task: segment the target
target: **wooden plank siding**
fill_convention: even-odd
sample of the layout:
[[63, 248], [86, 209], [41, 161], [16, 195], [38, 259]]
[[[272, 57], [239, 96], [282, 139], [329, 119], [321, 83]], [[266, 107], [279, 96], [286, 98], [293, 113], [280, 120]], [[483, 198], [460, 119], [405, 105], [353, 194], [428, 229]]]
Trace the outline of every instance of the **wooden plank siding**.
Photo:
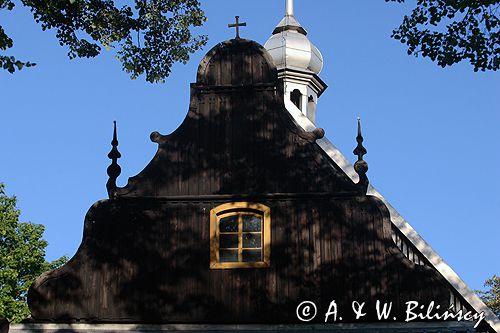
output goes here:
[[[139, 175], [132, 177], [124, 188], [118, 189], [116, 199], [96, 202], [87, 213], [82, 243], [74, 257], [63, 267], [43, 275], [32, 286], [29, 293], [29, 304], [34, 320], [159, 323], [297, 323], [296, 306], [304, 300], [314, 301], [323, 315], [333, 299], [345, 310], [344, 322], [354, 321], [350, 307], [352, 300], [365, 301], [374, 309], [374, 300], [394, 301], [395, 313], [402, 314], [404, 301], [436, 302], [446, 309], [449, 301], [449, 290], [443, 278], [432, 268], [415, 264], [405, 257], [393, 242], [388, 210], [380, 200], [365, 195], [318, 146], [313, 135], [300, 130], [284, 107], [282, 85], [269, 55], [257, 42], [234, 40], [219, 45], [209, 52], [200, 65], [196, 83], [191, 86], [190, 108], [181, 126], [170, 135], [151, 134], [152, 140], [158, 144], [158, 151], [152, 160]], [[271, 207], [271, 267], [263, 269], [210, 270], [210, 210], [221, 204], [238, 201], [256, 202]], [[373, 312], [361, 321], [375, 321]], [[318, 316], [314, 322], [324, 322], [324, 316]]]
[[332, 162], [313, 140], [304, 136], [305, 132], [298, 128], [284, 107], [281, 86], [277, 81], [276, 69], [261, 55], [262, 51], [250, 42], [245, 44], [249, 47], [240, 53], [241, 46], [227, 47], [220, 53], [215, 53], [206, 66], [208, 72], [198, 77], [209, 77], [192, 86], [192, 98], [188, 114], [180, 127], [172, 134], [164, 136], [157, 134], [152, 136], [159, 146], [158, 152], [150, 163], [138, 176], [130, 178], [127, 186], [118, 190], [118, 196], [147, 197], [166, 197], [176, 195], [236, 194], [251, 193], [292, 193], [315, 192], [357, 193], [356, 185], [338, 168], [331, 168]]
[[[351, 300], [367, 301], [371, 306], [375, 299], [403, 302], [409, 300], [429, 301], [434, 300], [446, 307], [449, 296], [443, 280], [433, 269], [423, 266], [416, 267], [407, 258], [394, 256], [390, 251], [399, 251], [385, 231], [390, 226], [378, 199], [367, 197], [363, 199], [333, 197], [320, 199], [270, 200], [262, 197], [259, 202], [271, 207], [272, 244], [271, 249], [271, 268], [265, 269], [209, 270], [209, 210], [222, 202], [173, 202], [163, 199], [123, 198], [95, 205], [90, 211], [85, 224], [84, 240], [75, 257], [60, 269], [52, 272], [36, 285], [29, 297], [34, 319], [61, 319], [70, 314], [72, 318], [82, 320], [152, 322], [244, 323], [266, 322], [295, 323], [295, 307], [304, 300], [314, 300], [322, 313], [333, 299], [342, 307], [349, 309]], [[330, 249], [338, 247], [338, 251], [317, 251], [318, 248]], [[345, 314], [345, 320], [354, 319]], [[404, 311], [401, 305], [396, 312]], [[317, 210], [312, 219], [313, 208]], [[75, 291], [70, 286], [79, 286]]]

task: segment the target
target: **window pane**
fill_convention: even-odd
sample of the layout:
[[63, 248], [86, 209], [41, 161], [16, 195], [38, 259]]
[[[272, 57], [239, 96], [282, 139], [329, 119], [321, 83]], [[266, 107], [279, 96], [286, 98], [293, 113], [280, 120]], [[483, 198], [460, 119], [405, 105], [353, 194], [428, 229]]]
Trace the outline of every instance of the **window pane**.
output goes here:
[[261, 262], [262, 260], [262, 252], [259, 248], [259, 250], [243, 250], [242, 255], [243, 262]]
[[258, 216], [252, 215], [243, 215], [243, 231], [246, 232], [260, 232], [261, 230], [262, 218]]
[[238, 250], [220, 250], [219, 255], [220, 262], [238, 262]]
[[260, 233], [256, 234], [250, 233], [244, 233], [243, 236], [243, 248], [260, 248], [261, 246], [261, 235]]
[[238, 234], [221, 234], [219, 235], [220, 243], [220, 248], [238, 248]]
[[221, 219], [220, 220], [219, 224], [220, 232], [238, 232], [238, 215], [230, 215], [232, 216], [228, 216]]

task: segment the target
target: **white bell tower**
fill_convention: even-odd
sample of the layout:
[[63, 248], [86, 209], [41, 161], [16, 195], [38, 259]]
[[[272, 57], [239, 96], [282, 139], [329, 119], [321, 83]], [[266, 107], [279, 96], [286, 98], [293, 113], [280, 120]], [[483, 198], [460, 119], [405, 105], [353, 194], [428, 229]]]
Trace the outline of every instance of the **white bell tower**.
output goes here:
[[[305, 130], [311, 130], [311, 127], [316, 127], [316, 111], [318, 99], [322, 93], [326, 90], [327, 86], [318, 76], [323, 67], [323, 58], [320, 52], [310, 41], [307, 37], [307, 33], [294, 16], [294, 4], [293, 0], [286, 0], [286, 11], [285, 16], [273, 31], [273, 35], [267, 41], [264, 46], [272, 56], [278, 71], [279, 78], [284, 80], [285, 88], [285, 105], [287, 109], [296, 119], [301, 115], [307, 117], [313, 126], [306, 126]], [[302, 122], [298, 122], [303, 126]]]

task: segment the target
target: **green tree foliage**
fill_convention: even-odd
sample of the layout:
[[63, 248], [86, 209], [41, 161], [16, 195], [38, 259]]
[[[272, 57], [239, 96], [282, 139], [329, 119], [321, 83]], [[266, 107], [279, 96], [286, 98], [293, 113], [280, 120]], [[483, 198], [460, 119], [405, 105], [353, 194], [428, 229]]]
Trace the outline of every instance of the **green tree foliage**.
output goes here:
[[[500, 67], [500, 0], [417, 0], [417, 5], [409, 16], [405, 16], [401, 25], [393, 31], [392, 37], [407, 45], [409, 55], [428, 57], [442, 67], [450, 66], [463, 60], [469, 60], [475, 71], [482, 70], [490, 70], [497, 71]], [[385, 0], [390, 1], [404, 2], [404, 0]]]
[[[118, 7], [113, 0], [19, 0], [22, 4], [30, 9], [35, 19], [41, 26], [43, 30], [54, 29], [60, 45], [69, 48], [68, 55], [70, 59], [78, 57], [95, 57], [101, 53], [102, 49], [116, 49], [116, 58], [122, 62], [123, 70], [129, 73], [133, 80], [143, 74], [148, 82], [162, 82], [170, 74], [172, 65], [177, 62], [186, 63], [191, 54], [206, 44], [207, 36], [194, 36], [190, 30], [201, 25], [207, 20], [198, 0], [133, 0], [121, 1], [128, 4]], [[34, 64], [0, 54], [0, 65], [11, 73], [26, 66], [33, 66]], [[12, 47], [13, 43], [0, 25], [0, 52]], [[12, 0], [0, 0], [0, 9], [12, 10], [15, 6]]]
[[[18, 61], [15, 57], [11, 56], [2, 55], [1, 52], [7, 50], [13, 46], [13, 41], [5, 32], [2, 26], [0, 24], [0, 67], [12, 73], [16, 72], [16, 66], [19, 71], [25, 66], [30, 67], [35, 65], [34, 63]], [[12, 10], [14, 7], [14, 3], [10, 0], [0, 0], [0, 10], [3, 9]]]
[[484, 286], [490, 289], [486, 291], [478, 291], [478, 293], [487, 306], [500, 318], [500, 277], [495, 275], [489, 279], [485, 282]]
[[45, 261], [45, 249], [48, 243], [42, 239], [44, 227], [36, 224], [19, 222], [20, 211], [16, 207], [16, 196], [9, 197], [5, 194], [5, 185], [0, 183], [0, 318], [6, 319], [10, 322], [18, 322], [28, 317], [30, 313], [26, 301], [28, 289], [32, 282], [45, 271], [59, 267], [67, 261], [66, 256], [50, 263]]

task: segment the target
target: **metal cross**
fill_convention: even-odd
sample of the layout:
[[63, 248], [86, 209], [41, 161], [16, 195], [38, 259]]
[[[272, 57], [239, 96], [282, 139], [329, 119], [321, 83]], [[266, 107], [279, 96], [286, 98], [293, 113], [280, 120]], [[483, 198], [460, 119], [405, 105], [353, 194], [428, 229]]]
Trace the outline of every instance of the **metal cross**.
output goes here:
[[239, 27], [246, 26], [248, 25], [245, 23], [240, 23], [239, 20], [239, 16], [235, 16], [236, 20], [236, 23], [234, 24], [228, 24], [228, 28], [236, 28], [236, 39], [240, 39], [239, 31]]

